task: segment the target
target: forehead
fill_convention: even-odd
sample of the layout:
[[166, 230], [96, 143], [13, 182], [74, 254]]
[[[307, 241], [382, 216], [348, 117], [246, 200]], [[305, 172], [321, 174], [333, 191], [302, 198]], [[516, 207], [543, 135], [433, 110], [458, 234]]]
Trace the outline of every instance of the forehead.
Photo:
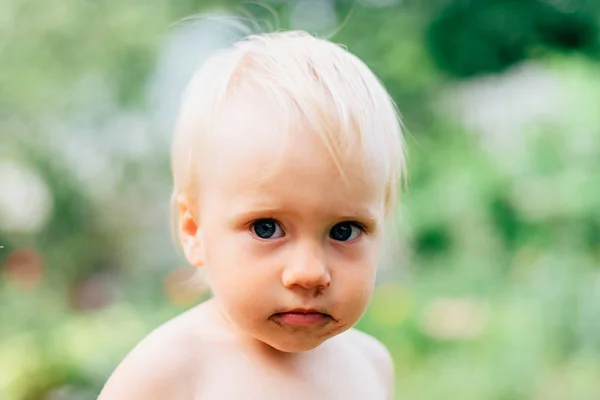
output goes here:
[[281, 110], [263, 96], [248, 92], [238, 97], [225, 107], [207, 140], [205, 171], [203, 179], [204, 189], [213, 184], [227, 199], [239, 199], [243, 197], [255, 203], [265, 203], [283, 205], [291, 203], [300, 204], [312, 209], [356, 208], [360, 209], [377, 207], [383, 201], [385, 182], [366, 167], [360, 155], [349, 152], [347, 157], [336, 160], [319, 137], [303, 123], [287, 120]]

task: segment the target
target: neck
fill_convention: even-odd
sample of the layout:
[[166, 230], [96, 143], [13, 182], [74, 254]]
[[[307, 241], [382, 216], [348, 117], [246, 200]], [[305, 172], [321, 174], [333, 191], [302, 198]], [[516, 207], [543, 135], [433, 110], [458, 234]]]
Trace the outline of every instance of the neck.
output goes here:
[[210, 311], [211, 318], [216, 326], [224, 337], [228, 337], [244, 348], [244, 350], [254, 355], [271, 359], [276, 362], [289, 362], [297, 360], [302, 357], [302, 353], [292, 353], [280, 351], [264, 342], [248, 334], [241, 329], [229, 318], [216, 298], [212, 298], [204, 304]]

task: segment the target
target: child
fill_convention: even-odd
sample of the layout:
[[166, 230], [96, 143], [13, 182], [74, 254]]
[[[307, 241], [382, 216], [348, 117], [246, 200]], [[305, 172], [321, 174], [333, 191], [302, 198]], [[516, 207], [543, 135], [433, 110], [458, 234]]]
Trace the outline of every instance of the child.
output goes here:
[[137, 346], [112, 375], [99, 398], [103, 400], [166, 399], [387, 399], [393, 398], [393, 365], [387, 350], [375, 339], [352, 328], [365, 311], [374, 287], [384, 221], [393, 205], [404, 162], [400, 125], [393, 102], [374, 75], [361, 61], [337, 45], [298, 31], [250, 36], [211, 58], [194, 76], [184, 96], [173, 147], [174, 199], [178, 234], [186, 258], [193, 266], [204, 267], [213, 298], [158, 328]]

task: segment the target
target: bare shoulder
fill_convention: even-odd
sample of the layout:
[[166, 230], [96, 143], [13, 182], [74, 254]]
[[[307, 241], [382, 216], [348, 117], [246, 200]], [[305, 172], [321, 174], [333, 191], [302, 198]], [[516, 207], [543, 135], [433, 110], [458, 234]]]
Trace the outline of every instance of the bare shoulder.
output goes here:
[[382, 365], [383, 367], [387, 366], [391, 367], [392, 361], [391, 355], [387, 349], [379, 340], [368, 334], [353, 328], [353, 329], [348, 330], [347, 335], [352, 344], [359, 347], [364, 352], [365, 356], [372, 360], [376, 364]]
[[355, 329], [351, 329], [347, 331], [346, 336], [353, 346], [363, 353], [364, 357], [371, 362], [373, 366], [382, 378], [384, 383], [388, 389], [390, 394], [390, 398], [393, 397], [394, 385], [394, 366], [392, 357], [387, 349], [379, 340], [368, 334]]
[[164, 399], [191, 398], [190, 393], [194, 390], [193, 386], [194, 378], [200, 374], [202, 348], [202, 344], [198, 339], [200, 335], [196, 335], [197, 328], [198, 312], [195, 308], [169, 321], [152, 332], [137, 345], [125, 358], [113, 373], [105, 385], [98, 400], [143, 399]]

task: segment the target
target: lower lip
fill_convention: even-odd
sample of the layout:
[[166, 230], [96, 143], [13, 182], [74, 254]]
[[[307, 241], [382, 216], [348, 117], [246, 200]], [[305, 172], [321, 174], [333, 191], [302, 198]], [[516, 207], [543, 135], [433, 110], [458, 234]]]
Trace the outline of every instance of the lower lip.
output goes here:
[[332, 318], [327, 314], [317, 313], [286, 312], [288, 313], [280, 313], [276, 314], [272, 317], [275, 321], [282, 325], [291, 326], [291, 327], [314, 326], [320, 325], [329, 322]]

